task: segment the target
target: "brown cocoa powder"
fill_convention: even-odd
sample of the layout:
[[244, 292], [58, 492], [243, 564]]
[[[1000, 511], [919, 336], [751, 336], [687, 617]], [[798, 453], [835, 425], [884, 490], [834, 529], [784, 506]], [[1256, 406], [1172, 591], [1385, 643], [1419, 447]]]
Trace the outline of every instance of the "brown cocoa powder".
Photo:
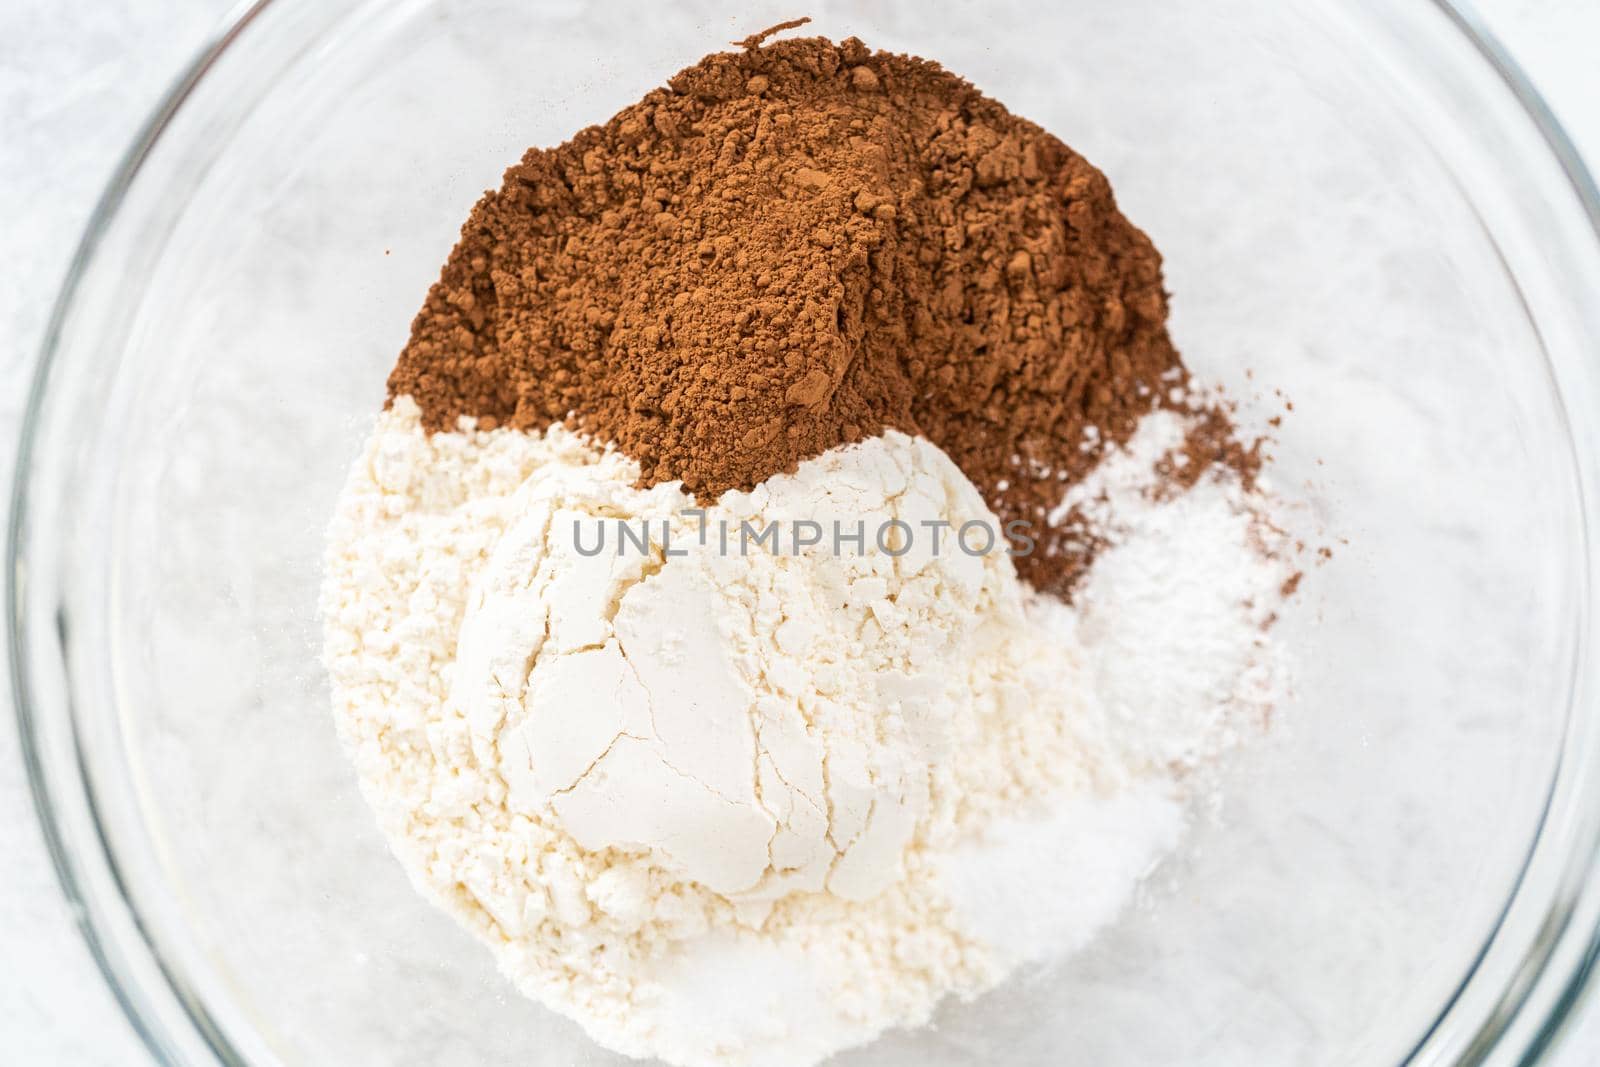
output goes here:
[[[1143, 413], [1184, 391], [1188, 377], [1166, 332], [1160, 257], [1146, 236], [1119, 213], [1107, 179], [1074, 150], [931, 62], [813, 37], [761, 46], [765, 33], [746, 40], [742, 52], [710, 55], [610, 120], [553, 149], [531, 149], [474, 208], [389, 380], [389, 396], [413, 396], [430, 431], [454, 428], [460, 416], [535, 431], [564, 419], [639, 461], [646, 484], [678, 479], [703, 501], [762, 481], [830, 448], [893, 428], [932, 439], [971, 477], [1002, 521], [1028, 521], [1039, 547], [1017, 567], [1036, 587], [1065, 595], [1095, 546], [1072, 521], [1051, 530], [1044, 517], [1108, 445], [1125, 442]], [[1219, 413], [1204, 449], [1226, 458], [1227, 418]]]

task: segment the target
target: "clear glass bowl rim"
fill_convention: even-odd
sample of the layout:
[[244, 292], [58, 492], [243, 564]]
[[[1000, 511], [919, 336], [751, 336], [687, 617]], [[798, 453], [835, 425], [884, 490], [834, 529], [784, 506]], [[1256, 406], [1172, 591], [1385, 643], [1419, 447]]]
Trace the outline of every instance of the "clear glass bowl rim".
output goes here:
[[[188, 1062], [169, 1030], [173, 1019], [152, 1018], [131, 986], [136, 980], [107, 944], [120, 933], [100, 929], [97, 904], [81, 878], [82, 862], [63, 827], [66, 805], [82, 805], [82, 815], [99, 828], [92, 799], [53, 780], [40, 744], [41, 714], [62, 713], [69, 734], [76, 733], [71, 710], [39, 708], [30, 680], [26, 537], [35, 445], [62, 334], [90, 266], [132, 183], [176, 116], [219, 59], [275, 1], [243, 0], [178, 76], [125, 151], [92, 212], [57, 295], [39, 351], [22, 420], [8, 515], [5, 572], [10, 587], [5, 621], [9, 677], [29, 787], [50, 858], [81, 934], [102, 976], [131, 1025], [157, 1063], [172, 1065]], [[1451, 1062], [1482, 1063], [1498, 1052], [1521, 1064], [1537, 1063], [1553, 1046], [1583, 998], [1600, 958], [1600, 857], [1600, 817], [1587, 825], [1563, 872], [1591, 875], [1561, 882], [1571, 892], [1556, 895], [1535, 942], [1505, 989]], [[1518, 105], [1562, 174], [1587, 223], [1586, 232], [1571, 237], [1600, 250], [1600, 191], [1576, 148], [1524, 71], [1474, 13], [1449, 0], [1420, 0], [1444, 16]], [[149, 953], [190, 1028], [185, 1045], [205, 1047], [222, 1064], [249, 1063], [222, 1032], [200, 998], [162, 958], [160, 948], [146, 937], [139, 949]], [[92, 862], [104, 865], [121, 896], [116, 905], [137, 916], [137, 908], [122, 888], [110, 842], [100, 833]], [[1416, 1042], [1406, 1062], [1437, 1062], [1428, 1046], [1457, 1001], [1452, 997]], [[1546, 1005], [1514, 1049], [1501, 1044], [1526, 1014], [1537, 986]], [[1501, 930], [1498, 923], [1486, 938], [1485, 951]], [[1461, 985], [1464, 989], [1479, 968], [1475, 962]], [[1578, 478], [1579, 492], [1596, 489]], [[1600, 718], [1600, 706], [1586, 711]]]

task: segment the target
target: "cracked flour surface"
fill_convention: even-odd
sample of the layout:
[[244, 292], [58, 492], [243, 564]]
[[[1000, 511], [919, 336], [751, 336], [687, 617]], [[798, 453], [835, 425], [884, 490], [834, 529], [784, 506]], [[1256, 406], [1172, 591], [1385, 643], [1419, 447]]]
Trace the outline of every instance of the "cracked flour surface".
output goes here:
[[[1175, 843], [1183, 820], [1168, 769], [1192, 753], [1131, 744], [1119, 722], [1172, 695], [1147, 691], [1137, 661], [1120, 687], [1078, 635], [1107, 624], [1027, 592], [1002, 551], [979, 557], [917, 541], [906, 554], [719, 548], [719, 521], [834, 523], [995, 521], [966, 477], [931, 443], [894, 433], [826, 454], [708, 509], [706, 541], [675, 482], [639, 490], [637, 466], [557, 426], [541, 436], [505, 430], [423, 434], [416, 406], [403, 396], [384, 414], [353, 470], [331, 532], [323, 608], [337, 719], [368, 799], [416, 886], [494, 947], [503, 970], [526, 993], [578, 1021], [605, 1047], [680, 1064], [811, 1064], [895, 1027], [926, 1024], [941, 998], [977, 996], [1027, 959], [1076, 946], [1114, 916], [1139, 878]], [[1248, 522], [1235, 499], [1200, 509], [1245, 553]], [[1204, 724], [1227, 714], [1237, 677], [1201, 679]], [[1262, 605], [1283, 575], [1263, 562], [1246, 588], [1220, 595]], [[1234, 674], [1260, 682], [1263, 646], [1235, 641]], [[617, 519], [652, 529], [650, 548], [618, 547]], [[1186, 710], [1166, 710], [1173, 731]]]

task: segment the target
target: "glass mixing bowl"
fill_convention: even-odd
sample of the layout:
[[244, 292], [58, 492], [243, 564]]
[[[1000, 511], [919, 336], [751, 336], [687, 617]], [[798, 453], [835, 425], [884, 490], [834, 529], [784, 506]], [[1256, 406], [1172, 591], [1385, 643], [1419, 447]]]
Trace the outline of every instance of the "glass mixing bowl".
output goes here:
[[314, 609], [322, 528], [415, 311], [472, 203], [529, 144], [552, 144], [605, 117], [721, 43], [808, 10], [816, 31], [933, 57], [1080, 149], [1111, 176], [1124, 209], [1165, 252], [1176, 339], [1198, 373], [1227, 385], [1253, 418], [1294, 407], [1278, 434], [1276, 476], [1333, 560], [1313, 570], [1281, 631], [1299, 657], [1298, 692], [1267, 737], [1228, 767], [1222, 801], [1116, 925], [1079, 956], [940, 1014], [937, 1025], [840, 1056], [839, 1064], [1368, 1064], [1532, 1061], [1548, 1045], [1595, 959], [1600, 749], [1590, 537], [1600, 496], [1600, 255], [1594, 187], [1524, 81], [1463, 18], [1429, 2], [868, 3], [590, 5], [569, 0], [278, 0], [253, 7], [197, 62], [150, 124], [95, 217], [57, 311], [29, 414], [11, 532], [13, 674], [40, 811], [62, 876], [105, 975], [158, 1059], [171, 1064], [611, 1064], [574, 1025], [515, 995], [472, 939], [415, 896], [364, 807], [329, 720]]

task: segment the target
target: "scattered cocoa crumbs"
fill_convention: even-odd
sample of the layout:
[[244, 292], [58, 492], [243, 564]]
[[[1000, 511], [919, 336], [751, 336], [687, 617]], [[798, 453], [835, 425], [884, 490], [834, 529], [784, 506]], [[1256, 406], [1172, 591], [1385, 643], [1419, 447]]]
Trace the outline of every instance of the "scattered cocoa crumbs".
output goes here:
[[1236, 472], [1246, 490], [1253, 489], [1263, 461], [1262, 449], [1266, 442], [1259, 438], [1247, 446], [1238, 439], [1227, 408], [1219, 405], [1199, 409], [1193, 413], [1195, 421], [1188, 431], [1180, 448], [1157, 463], [1161, 493], [1175, 495], [1192, 488], [1208, 470], [1224, 465]]
[[[1093, 548], [1070, 523], [1051, 531], [1044, 516], [1108, 445], [1126, 442], [1141, 415], [1186, 387], [1188, 377], [1168, 336], [1160, 257], [1147, 237], [1119, 213], [1106, 177], [1066, 145], [929, 61], [816, 38], [761, 44], [782, 26], [739, 42], [744, 51], [711, 55], [614, 117], [553, 149], [531, 149], [473, 209], [389, 379], [389, 394], [415, 397], [430, 431], [453, 428], [461, 415], [533, 431], [566, 419], [639, 461], [647, 484], [680, 478], [702, 501], [764, 480], [830, 448], [893, 428], [927, 436], [954, 458], [1003, 521], [1030, 521], [1040, 548], [1018, 570], [1039, 588], [1065, 594]], [[1220, 461], [1251, 471], [1258, 458], [1233, 441], [1228, 416], [1217, 411], [1185, 446], [1193, 475]]]

